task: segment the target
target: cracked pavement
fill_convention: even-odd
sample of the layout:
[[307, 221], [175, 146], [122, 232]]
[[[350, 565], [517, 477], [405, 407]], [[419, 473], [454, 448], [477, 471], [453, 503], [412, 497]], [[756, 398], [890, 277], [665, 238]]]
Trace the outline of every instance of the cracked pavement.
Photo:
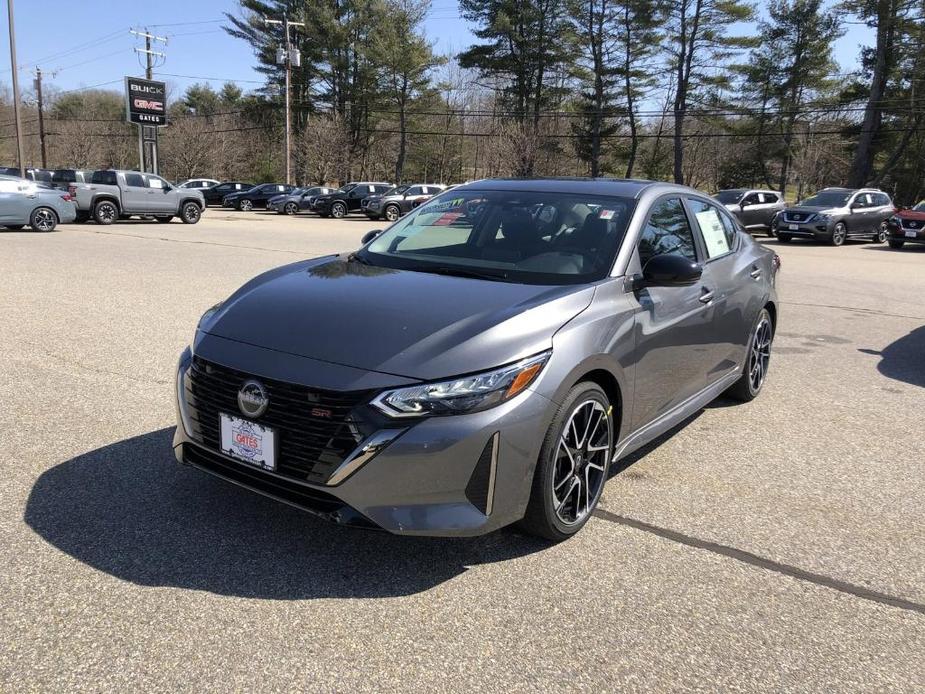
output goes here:
[[601, 511], [575, 539], [553, 547], [510, 531], [464, 540], [406, 538], [327, 525], [300, 512], [176, 465], [171, 452], [173, 368], [202, 311], [262, 270], [304, 257], [354, 248], [373, 223], [209, 210], [200, 224], [69, 225], [47, 235], [0, 231], [0, 385], [6, 395], [0, 414], [0, 448], [7, 473], [0, 478], [0, 691], [166, 690], [455, 691], [922, 691], [925, 683], [925, 449], [920, 430], [925, 391], [925, 248], [898, 252], [857, 242], [838, 248], [764, 240], [782, 256], [781, 319], [766, 392], [747, 406], [719, 400], [666, 437], [622, 462], [605, 489]]

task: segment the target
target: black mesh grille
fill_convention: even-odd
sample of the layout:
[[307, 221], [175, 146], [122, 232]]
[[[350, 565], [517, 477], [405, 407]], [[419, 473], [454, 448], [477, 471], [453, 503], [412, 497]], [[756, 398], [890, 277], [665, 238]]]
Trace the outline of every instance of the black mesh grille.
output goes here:
[[465, 494], [470, 503], [483, 513], [488, 514], [489, 498], [491, 491], [492, 462], [495, 439], [499, 434], [495, 433], [487, 442], [478, 460], [465, 489]]
[[258, 422], [276, 431], [277, 473], [301, 480], [323, 483], [363, 437], [354, 424], [352, 412], [359, 404], [368, 401], [371, 393], [364, 391], [340, 392], [323, 391], [255, 376], [194, 357], [187, 379], [187, 396], [197, 440], [211, 449], [220, 450], [220, 412], [241, 417], [237, 402], [238, 391], [243, 383], [252, 378], [257, 378], [267, 391], [269, 407]]

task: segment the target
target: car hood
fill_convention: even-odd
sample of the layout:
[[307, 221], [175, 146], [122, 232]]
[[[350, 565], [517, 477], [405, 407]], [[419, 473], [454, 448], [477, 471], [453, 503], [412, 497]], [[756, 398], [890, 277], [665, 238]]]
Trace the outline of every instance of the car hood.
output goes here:
[[209, 334], [286, 353], [357, 368], [424, 380], [431, 380], [489, 369], [551, 348], [553, 333], [588, 306], [595, 290], [585, 285], [547, 286], [517, 284], [374, 267], [347, 260], [345, 256], [330, 256], [278, 268], [249, 281], [201, 323], [200, 329]]
[[841, 208], [836, 208], [817, 206], [798, 205], [789, 207], [786, 209], [787, 213], [808, 214], [837, 214], [843, 211]]
[[899, 218], [909, 220], [916, 220], [925, 221], [925, 211], [919, 211], [909, 209], [898, 211], [896, 214]]

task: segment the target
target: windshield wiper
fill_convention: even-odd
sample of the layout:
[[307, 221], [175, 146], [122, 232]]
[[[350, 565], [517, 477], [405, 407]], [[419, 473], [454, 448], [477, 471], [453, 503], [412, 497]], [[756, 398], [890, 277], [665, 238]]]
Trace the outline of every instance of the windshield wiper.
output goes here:
[[357, 262], [369, 266], [374, 266], [370, 261], [360, 256], [358, 252], [353, 252], [347, 256], [348, 262]]
[[508, 273], [504, 271], [500, 270], [479, 269], [479, 270], [465, 268], [454, 266], [422, 266], [420, 267], [408, 268], [413, 271], [453, 276], [464, 277], [497, 281], [505, 281], [508, 277]]

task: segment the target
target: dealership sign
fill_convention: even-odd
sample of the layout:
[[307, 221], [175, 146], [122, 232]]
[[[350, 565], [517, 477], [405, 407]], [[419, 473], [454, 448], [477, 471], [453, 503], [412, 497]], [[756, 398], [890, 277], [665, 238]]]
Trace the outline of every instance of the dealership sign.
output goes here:
[[127, 120], [132, 123], [151, 126], [163, 126], [167, 125], [166, 106], [166, 83], [131, 77], [126, 77]]

